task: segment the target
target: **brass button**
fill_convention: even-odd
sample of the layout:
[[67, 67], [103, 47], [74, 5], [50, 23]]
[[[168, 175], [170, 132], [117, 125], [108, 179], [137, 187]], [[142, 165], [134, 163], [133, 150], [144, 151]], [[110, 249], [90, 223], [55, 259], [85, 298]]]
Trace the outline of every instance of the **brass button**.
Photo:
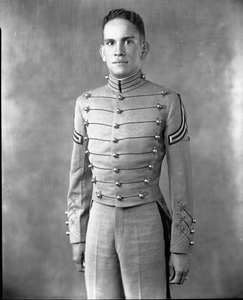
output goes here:
[[139, 198], [142, 199], [144, 198], [144, 194], [143, 193], [139, 193]]
[[68, 213], [68, 211], [65, 211], [65, 215], [69, 214]]
[[154, 163], [153, 165], [152, 163], [148, 165], [149, 170], [152, 170], [154, 167]]
[[88, 120], [84, 122], [84, 124], [87, 128], [89, 125], [89, 124]]
[[116, 143], [118, 142], [118, 139], [117, 138], [113, 138], [113, 142]]
[[84, 95], [85, 99], [87, 99], [92, 95], [89, 93], [87, 93]]
[[100, 192], [96, 192], [96, 196], [100, 199], [102, 198], [102, 193]]
[[89, 163], [88, 168], [92, 168], [91, 169], [94, 167], [92, 166], [94, 165], [90, 164]]
[[119, 187], [121, 186], [121, 183], [120, 182], [116, 182], [116, 186]]
[[156, 140], [160, 139], [160, 134], [159, 136], [156, 132], [155, 137]]
[[158, 152], [157, 148], [153, 148], [152, 152], [155, 154]]
[[115, 129], [119, 128], [119, 124], [115, 123], [114, 126], [114, 128], [117, 128]]
[[166, 109], [167, 106], [166, 105], [162, 105], [158, 103], [157, 106], [158, 110], [165, 109]]
[[114, 153], [113, 156], [114, 158], [118, 158], [119, 155], [116, 153]]
[[116, 174], [117, 172], [118, 174], [119, 170], [118, 168], [114, 168], [113, 170]]
[[196, 219], [194, 219], [193, 218], [192, 223], [196, 223]]
[[92, 183], [96, 183], [96, 177], [93, 177], [91, 180]]
[[163, 90], [162, 89], [161, 93], [163, 96], [167, 95], [167, 92]]
[[117, 113], [120, 114], [122, 113], [122, 110], [121, 109], [117, 109]]
[[89, 112], [90, 108], [89, 106], [88, 106], [84, 108], [84, 111]]
[[88, 141], [89, 138], [88, 137], [84, 137], [84, 140], [87, 141]]
[[68, 225], [69, 225], [69, 221], [66, 221], [65, 224]]
[[121, 196], [117, 196], [117, 200], [120, 201], [124, 198]]
[[89, 155], [90, 153], [88, 149], [87, 151], [86, 149], [85, 154]]
[[123, 100], [125, 98], [123, 96], [119, 95], [118, 98], [118, 100]]
[[163, 120], [160, 120], [158, 117], [156, 120], [156, 124], [159, 125], [161, 125]]
[[193, 230], [192, 228], [190, 231], [191, 234], [194, 234], [195, 232], [194, 228]]
[[151, 179], [149, 178], [145, 178], [144, 181], [145, 184], [148, 184], [149, 183]]
[[195, 244], [194, 241], [190, 241], [190, 245], [193, 246]]
[[68, 231], [67, 230], [66, 235], [70, 235], [70, 232]]

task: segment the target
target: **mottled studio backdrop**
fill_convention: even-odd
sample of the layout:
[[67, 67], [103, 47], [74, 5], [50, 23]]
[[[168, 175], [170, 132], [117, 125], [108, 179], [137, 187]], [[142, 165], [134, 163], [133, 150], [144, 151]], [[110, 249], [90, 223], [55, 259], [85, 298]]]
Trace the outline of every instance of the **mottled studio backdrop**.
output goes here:
[[[243, 122], [243, 1], [225, 0], [83, 0], [9, 0], [0, 2], [0, 24], [2, 31], [2, 123], [3, 197], [2, 209], [3, 217], [3, 294], [5, 299], [18, 298], [26, 299], [63, 298], [86, 298], [83, 274], [76, 272], [71, 256], [71, 249], [66, 232], [65, 215], [69, 168], [72, 145], [72, 129], [75, 100], [81, 93], [106, 83], [107, 70], [98, 53], [101, 42], [101, 24], [103, 16], [111, 9], [121, 7], [137, 11], [145, 19], [147, 39], [152, 48], [142, 68], [148, 79], [163, 85], [180, 93], [187, 109], [191, 144], [194, 186], [194, 214], [197, 220], [194, 251], [191, 257], [191, 268], [188, 281], [182, 286], [172, 286], [172, 296], [178, 298], [208, 298], [243, 297]], [[161, 186], [168, 201], [166, 166], [163, 166]]]

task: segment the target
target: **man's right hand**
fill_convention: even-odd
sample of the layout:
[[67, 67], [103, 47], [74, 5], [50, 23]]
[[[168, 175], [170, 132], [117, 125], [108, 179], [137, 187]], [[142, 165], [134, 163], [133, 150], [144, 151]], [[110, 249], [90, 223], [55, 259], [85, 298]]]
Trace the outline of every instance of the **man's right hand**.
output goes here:
[[84, 268], [85, 254], [85, 243], [74, 243], [76, 244], [72, 244], [73, 260], [75, 262], [76, 266], [78, 272], [84, 272]]

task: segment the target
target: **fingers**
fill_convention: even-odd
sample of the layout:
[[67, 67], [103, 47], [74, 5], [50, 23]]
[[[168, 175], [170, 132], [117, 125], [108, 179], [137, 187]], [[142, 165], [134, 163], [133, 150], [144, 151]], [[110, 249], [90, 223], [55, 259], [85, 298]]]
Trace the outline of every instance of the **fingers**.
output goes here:
[[76, 270], [79, 272], [84, 272], [85, 270], [85, 263], [84, 262], [80, 263], [75, 262], [77, 263], [75, 263], [76, 267]]
[[85, 270], [85, 264], [84, 257], [84, 253], [81, 253], [81, 258], [79, 254], [76, 258], [75, 256], [74, 262], [75, 260], [76, 270], [79, 272], [84, 272]]
[[186, 273], [185, 271], [181, 277], [180, 284], [183, 284], [188, 278], [188, 270]]
[[81, 258], [80, 255], [74, 256], [73, 259], [75, 263], [76, 269], [79, 272], [84, 272], [85, 267], [84, 264], [85, 266], [84, 260], [84, 256], [82, 252], [81, 254]]
[[169, 280], [170, 284], [178, 284], [182, 285], [188, 278], [188, 271], [186, 272], [176, 272], [174, 278], [170, 279]]
[[174, 268], [172, 264], [169, 264], [169, 281], [170, 281], [175, 277], [175, 273]]

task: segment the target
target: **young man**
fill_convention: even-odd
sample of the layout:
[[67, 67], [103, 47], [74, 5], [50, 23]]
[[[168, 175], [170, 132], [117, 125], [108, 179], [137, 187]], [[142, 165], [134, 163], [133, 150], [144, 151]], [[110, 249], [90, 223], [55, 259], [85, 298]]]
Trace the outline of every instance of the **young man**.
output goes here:
[[[100, 88], [88, 92], [79, 97], [76, 102], [73, 137], [73, 143], [67, 213], [69, 220], [70, 241], [73, 248], [73, 258], [77, 265], [81, 266], [85, 260], [85, 276], [88, 299], [118, 299], [122, 298], [145, 299], [160, 299], [169, 297], [168, 283], [181, 284], [186, 280], [189, 269], [188, 257], [189, 247], [193, 245], [192, 236], [194, 232], [193, 225], [195, 221], [192, 217], [192, 195], [189, 144], [185, 108], [178, 94], [159, 85], [149, 82], [141, 70], [141, 63], [149, 51], [149, 45], [146, 41], [143, 22], [139, 14], [121, 9], [115, 9], [104, 18], [103, 25], [104, 44], [100, 48], [100, 53], [109, 70], [108, 84]], [[165, 155], [168, 165], [172, 214], [170, 213], [159, 187], [159, 182], [162, 162]]]

